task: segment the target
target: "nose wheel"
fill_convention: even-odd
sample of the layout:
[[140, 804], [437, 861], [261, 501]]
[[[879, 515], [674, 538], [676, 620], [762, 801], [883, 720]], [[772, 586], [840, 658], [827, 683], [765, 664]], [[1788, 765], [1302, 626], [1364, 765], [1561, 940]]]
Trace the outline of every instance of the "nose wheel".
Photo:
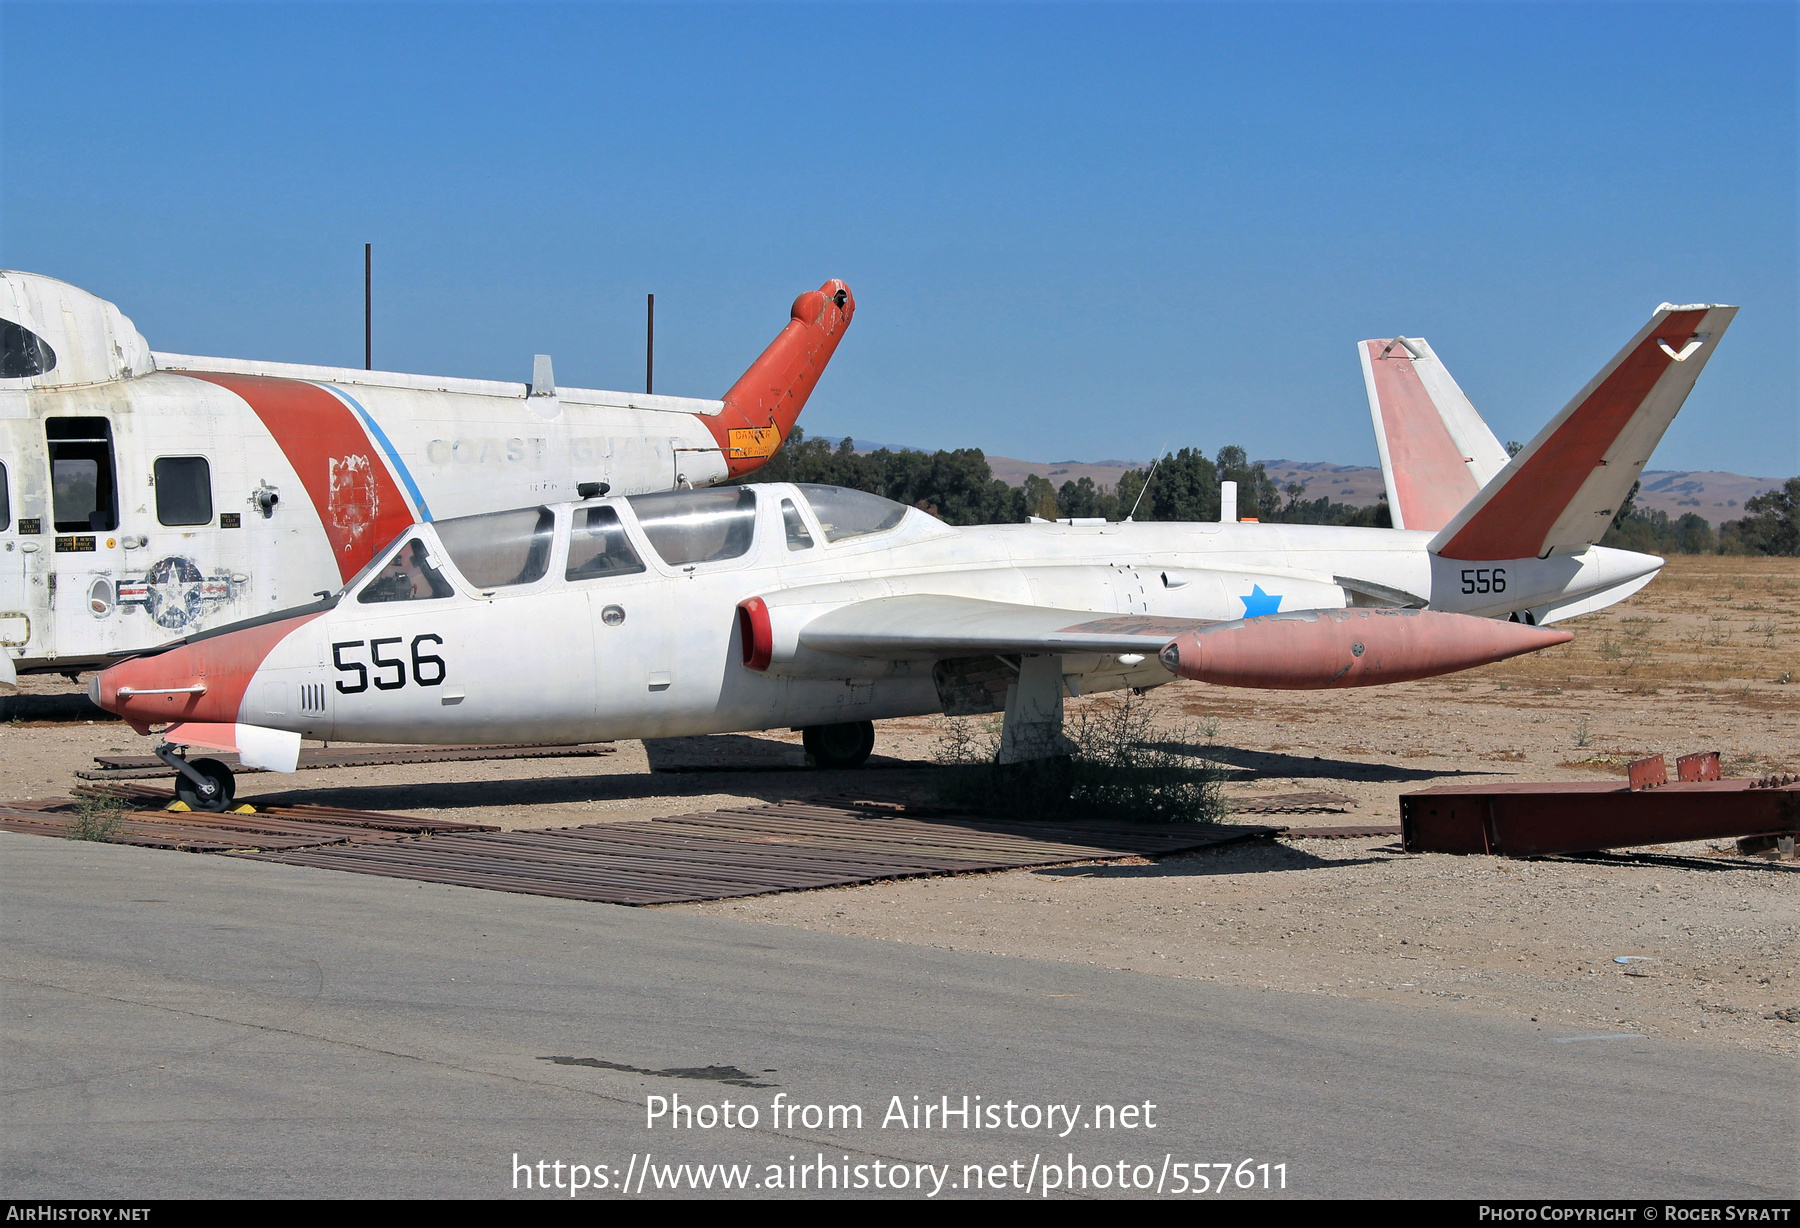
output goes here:
[[809, 726], [802, 730], [804, 747], [817, 768], [851, 768], [861, 766], [872, 752], [875, 737], [873, 723], [869, 721]]
[[217, 759], [205, 758], [189, 761], [183, 757], [173, 745], [166, 743], [155, 747], [155, 754], [178, 772], [174, 782], [177, 799], [195, 811], [222, 812], [229, 808], [235, 796], [235, 779], [230, 769]]

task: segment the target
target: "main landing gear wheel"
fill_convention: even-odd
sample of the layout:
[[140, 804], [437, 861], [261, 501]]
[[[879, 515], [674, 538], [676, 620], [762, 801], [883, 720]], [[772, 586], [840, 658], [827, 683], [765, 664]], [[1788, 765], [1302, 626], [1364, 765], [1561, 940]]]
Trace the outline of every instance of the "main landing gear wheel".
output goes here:
[[812, 726], [803, 728], [803, 746], [817, 768], [851, 768], [861, 766], [871, 754], [874, 743], [874, 727], [871, 721]]
[[176, 797], [194, 811], [223, 812], [229, 808], [235, 796], [235, 777], [228, 767], [216, 759], [202, 758], [190, 762], [189, 766], [210, 782], [213, 787], [210, 794], [204, 792], [199, 783], [190, 779], [186, 774], [178, 773], [175, 780]]

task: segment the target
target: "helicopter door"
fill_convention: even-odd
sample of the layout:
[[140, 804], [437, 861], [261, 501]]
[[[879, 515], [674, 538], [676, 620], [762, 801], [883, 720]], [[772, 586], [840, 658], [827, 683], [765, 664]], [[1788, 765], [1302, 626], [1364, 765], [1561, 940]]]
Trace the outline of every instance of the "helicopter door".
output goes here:
[[120, 501], [111, 421], [103, 417], [46, 418], [45, 427], [51, 482], [53, 560], [48, 578], [50, 618], [55, 627], [56, 656], [75, 662], [100, 657], [113, 648], [117, 596], [116, 583], [123, 560], [119, 531]]
[[11, 479], [13, 466], [0, 459], [0, 539], [4, 544], [0, 548], [0, 651], [10, 658], [15, 657], [26, 647], [30, 639], [32, 623], [27, 601], [28, 581], [26, 573], [27, 552], [21, 551], [13, 516]]

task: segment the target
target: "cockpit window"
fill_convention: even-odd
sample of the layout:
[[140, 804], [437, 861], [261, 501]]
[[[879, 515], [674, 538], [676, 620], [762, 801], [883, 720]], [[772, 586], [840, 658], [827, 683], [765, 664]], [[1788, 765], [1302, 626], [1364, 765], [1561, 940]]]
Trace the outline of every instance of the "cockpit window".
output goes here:
[[815, 544], [802, 516], [795, 505], [791, 500], [784, 499], [780, 502], [788, 549], [792, 551], [812, 548]]
[[569, 580], [583, 580], [640, 573], [646, 570], [626, 534], [616, 510], [608, 506], [577, 508], [574, 518], [565, 577]]
[[0, 378], [24, 378], [43, 374], [53, 370], [56, 364], [56, 356], [51, 346], [29, 330], [11, 321], [0, 320]]
[[747, 553], [753, 541], [755, 522], [755, 491], [739, 487], [632, 496], [628, 500], [650, 544], [664, 561], [675, 566], [734, 559]]
[[437, 521], [433, 526], [456, 569], [474, 586], [483, 590], [533, 583], [547, 573], [554, 530], [554, 513], [548, 507], [536, 507]]
[[424, 542], [417, 538], [409, 538], [382, 563], [375, 576], [358, 594], [358, 602], [366, 604], [444, 598], [454, 595], [451, 586], [441, 574], [431, 553]]
[[798, 489], [808, 501], [820, 522], [828, 543], [885, 531], [896, 527], [905, 516], [908, 509], [903, 505], [874, 494], [856, 490], [815, 484], [798, 484]]

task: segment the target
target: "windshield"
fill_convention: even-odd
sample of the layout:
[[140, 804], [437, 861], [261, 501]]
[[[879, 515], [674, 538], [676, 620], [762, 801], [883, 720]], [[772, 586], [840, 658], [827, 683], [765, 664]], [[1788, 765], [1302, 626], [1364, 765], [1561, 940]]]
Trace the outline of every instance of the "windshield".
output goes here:
[[378, 569], [378, 573], [359, 594], [357, 602], [365, 604], [443, 598], [453, 595], [453, 589], [441, 574], [425, 542], [412, 537], [391, 553]]
[[652, 547], [665, 562], [677, 566], [737, 558], [747, 553], [752, 543], [755, 520], [755, 491], [748, 489], [726, 488], [631, 496], [628, 501]]
[[0, 320], [0, 378], [25, 378], [46, 373], [54, 369], [57, 359], [52, 348], [33, 332], [12, 321]]
[[645, 567], [628, 539], [616, 510], [608, 505], [577, 510], [574, 517], [565, 576], [569, 580], [582, 580], [645, 572]]
[[783, 518], [788, 549], [792, 551], [813, 548], [814, 542], [796, 506], [791, 500], [783, 499], [780, 506]]
[[905, 506], [877, 495], [857, 490], [814, 484], [798, 484], [797, 488], [807, 500], [819, 520], [828, 543], [881, 532], [898, 526], [908, 510]]
[[554, 513], [548, 507], [536, 507], [437, 521], [433, 526], [456, 569], [476, 587], [484, 590], [532, 583], [547, 574], [554, 528]]

